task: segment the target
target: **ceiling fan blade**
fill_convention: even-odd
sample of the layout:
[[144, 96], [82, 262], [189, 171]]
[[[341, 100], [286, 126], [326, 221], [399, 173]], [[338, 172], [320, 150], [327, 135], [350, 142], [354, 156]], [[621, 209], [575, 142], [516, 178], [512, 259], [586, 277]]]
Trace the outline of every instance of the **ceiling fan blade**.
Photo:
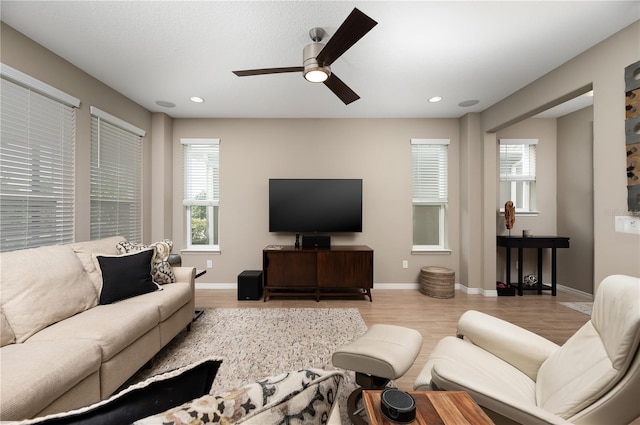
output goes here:
[[355, 7], [350, 14], [340, 26], [316, 58], [319, 64], [330, 65], [345, 52], [373, 28], [378, 23], [372, 19]]
[[334, 94], [342, 100], [345, 105], [347, 105], [361, 98], [340, 79], [336, 75], [332, 73], [331, 75], [324, 83]]
[[231, 71], [236, 75], [241, 77], [245, 76], [249, 76], [269, 74], [285, 73], [296, 72], [301, 72], [305, 69], [300, 66], [296, 67], [285, 67], [275, 68], [257, 69], [251, 70]]

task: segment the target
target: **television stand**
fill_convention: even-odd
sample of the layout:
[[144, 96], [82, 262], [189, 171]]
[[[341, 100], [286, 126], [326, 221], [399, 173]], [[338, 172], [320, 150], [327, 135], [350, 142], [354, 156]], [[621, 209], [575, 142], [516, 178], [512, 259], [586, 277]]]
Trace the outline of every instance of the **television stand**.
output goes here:
[[364, 300], [367, 295], [372, 303], [371, 290], [373, 286], [373, 250], [367, 246], [338, 245], [327, 248], [297, 248], [293, 246], [284, 246], [280, 249], [263, 249], [263, 285], [265, 302], [272, 296], [303, 297], [310, 296], [319, 301], [321, 297], [338, 296], [343, 297], [354, 296]]

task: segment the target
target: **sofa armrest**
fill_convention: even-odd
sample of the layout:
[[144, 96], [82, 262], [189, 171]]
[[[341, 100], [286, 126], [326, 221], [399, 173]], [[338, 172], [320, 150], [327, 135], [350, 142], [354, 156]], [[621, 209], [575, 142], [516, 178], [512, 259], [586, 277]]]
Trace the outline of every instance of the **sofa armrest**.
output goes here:
[[192, 267], [172, 267], [177, 282], [186, 282], [190, 283], [193, 289], [195, 289], [195, 279], [196, 269]]
[[558, 345], [534, 333], [498, 318], [473, 310], [469, 310], [462, 315], [458, 322], [458, 334], [463, 336], [471, 342], [496, 356], [520, 370], [535, 381], [539, 367], [548, 357], [558, 349]]

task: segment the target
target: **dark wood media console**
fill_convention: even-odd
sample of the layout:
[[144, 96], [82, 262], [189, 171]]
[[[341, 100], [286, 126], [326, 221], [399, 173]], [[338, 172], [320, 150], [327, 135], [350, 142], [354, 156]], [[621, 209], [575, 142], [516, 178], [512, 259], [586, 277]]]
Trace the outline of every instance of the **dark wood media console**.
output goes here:
[[292, 296], [296, 297], [313, 295], [318, 302], [321, 296], [334, 296], [357, 295], [363, 297], [367, 295], [372, 302], [371, 289], [373, 285], [373, 250], [366, 246], [333, 246], [329, 248], [296, 248], [292, 246], [268, 247], [263, 250], [263, 276], [264, 302], [272, 295]]

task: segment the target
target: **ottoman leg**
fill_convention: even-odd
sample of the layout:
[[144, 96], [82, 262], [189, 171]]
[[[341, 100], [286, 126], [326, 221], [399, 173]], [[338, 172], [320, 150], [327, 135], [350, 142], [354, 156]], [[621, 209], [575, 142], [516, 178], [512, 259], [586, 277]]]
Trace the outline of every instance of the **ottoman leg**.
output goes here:
[[347, 402], [347, 410], [349, 418], [354, 425], [366, 425], [367, 423], [360, 415], [363, 409], [358, 409], [358, 405], [362, 398], [362, 393], [364, 389], [378, 390], [382, 389], [389, 383], [390, 379], [370, 375], [359, 372], [356, 372], [356, 382], [359, 386], [349, 396]]

